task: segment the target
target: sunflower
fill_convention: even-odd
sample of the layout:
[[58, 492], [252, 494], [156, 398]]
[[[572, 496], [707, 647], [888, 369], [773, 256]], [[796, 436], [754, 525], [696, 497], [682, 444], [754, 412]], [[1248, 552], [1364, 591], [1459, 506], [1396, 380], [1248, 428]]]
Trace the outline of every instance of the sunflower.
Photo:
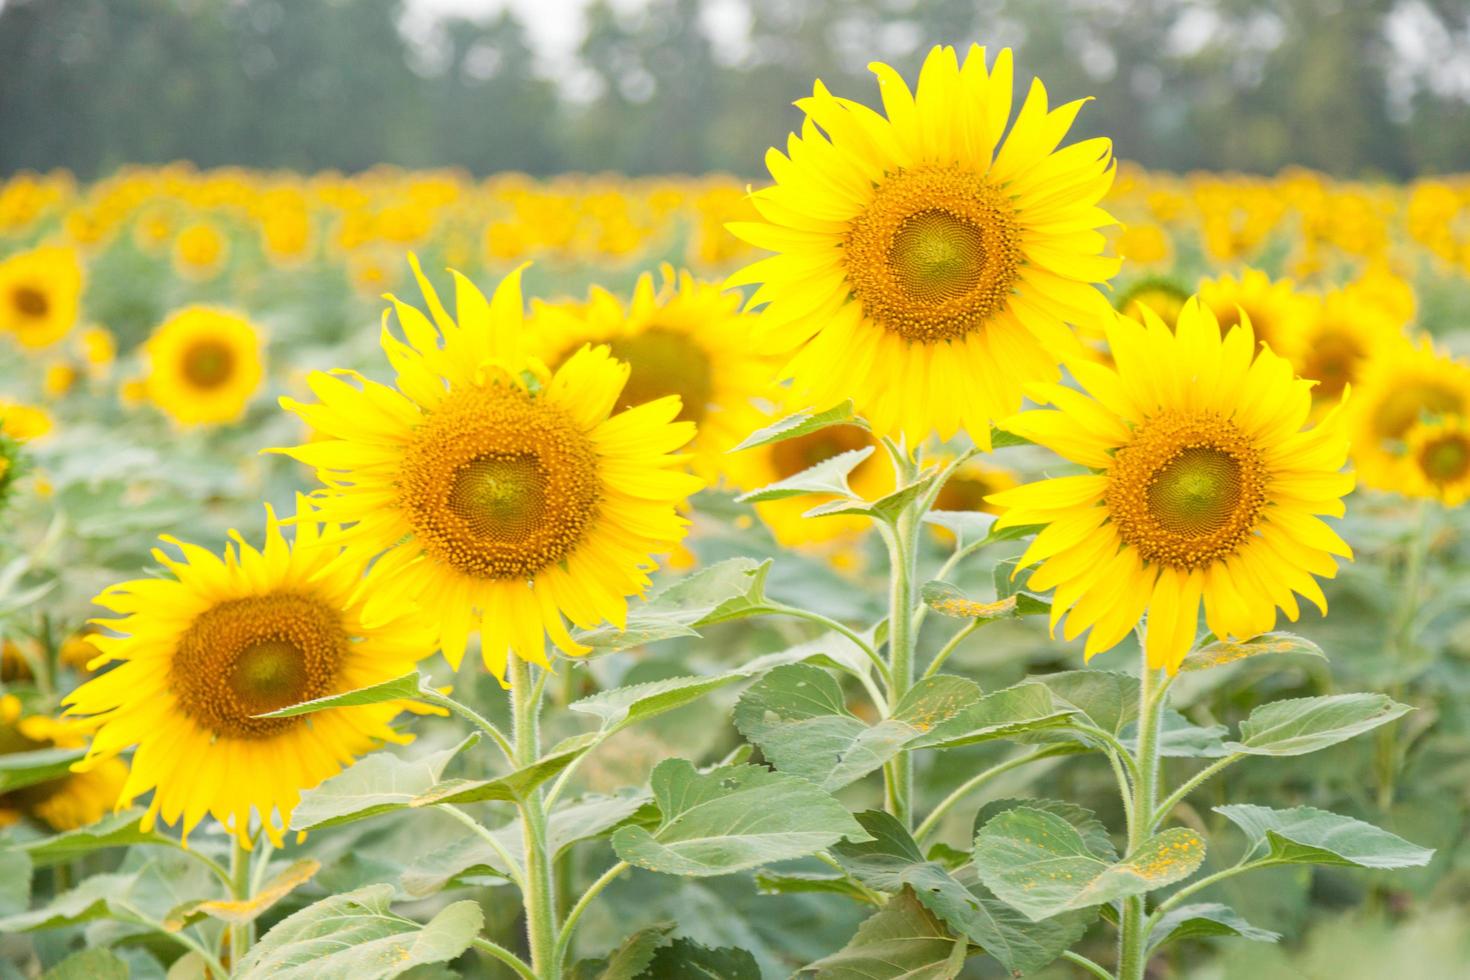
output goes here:
[[1300, 376], [1318, 382], [1313, 391], [1314, 402], [1320, 407], [1336, 405], [1349, 385], [1356, 384], [1363, 369], [1375, 352], [1398, 341], [1402, 335], [1393, 317], [1382, 307], [1362, 302], [1346, 289], [1330, 293], [1314, 307], [1315, 315], [1298, 331], [1291, 331], [1281, 338], [1280, 352], [1291, 360]]
[[580, 348], [552, 373], [527, 350], [519, 270], [503, 280], [489, 301], [466, 279], [456, 274], [457, 320], [450, 317], [414, 259], [412, 265], [432, 317], [390, 296], [407, 344], [388, 332], [386, 311], [381, 343], [396, 373], [396, 390], [351, 374], [345, 379], [317, 371], [307, 379], [319, 403], [281, 400], [324, 439], [281, 451], [315, 468], [326, 489], [319, 492], [321, 519], [353, 525], [347, 533], [348, 549], [365, 560], [377, 555], [375, 596], [386, 605], [417, 596], [439, 625], [444, 654], [457, 669], [471, 633], [478, 632], [486, 668], [503, 680], [509, 652], [544, 665], [546, 637], [571, 656], [586, 650], [571, 638], [563, 617], [581, 627], [626, 623], [627, 597], [643, 592], [656, 556], [678, 544], [688, 524], [675, 510], [702, 482], [680, 468], [686, 458], [673, 453], [696, 435], [694, 423], [675, 421], [683, 406], [673, 395], [616, 413], [630, 370], [604, 346]]
[[1403, 489], [1408, 495], [1437, 499], [1449, 507], [1458, 507], [1470, 498], [1470, 419], [1457, 415], [1430, 422], [1416, 423], [1405, 437], [1408, 478]]
[[1348, 410], [1354, 462], [1364, 485], [1377, 489], [1398, 492], [1403, 490], [1406, 438], [1417, 422], [1448, 416], [1470, 416], [1470, 366], [1435, 349], [1426, 337], [1416, 343], [1401, 339], [1381, 345], [1364, 366]]
[[[27, 818], [36, 820], [59, 832], [69, 831], [96, 822], [115, 806], [127, 778], [128, 768], [121, 760], [109, 758], [87, 772], [71, 773], [58, 778], [0, 793], [0, 828]], [[23, 716], [21, 701], [13, 695], [2, 695], [0, 699], [0, 755], [57, 748], [72, 749], [84, 747], [93, 725], [72, 719], [59, 719], [41, 715]]]
[[223, 234], [213, 225], [206, 222], [200, 222], [184, 228], [175, 240], [173, 250], [173, 262], [176, 272], [183, 278], [199, 281], [210, 279], [219, 272], [228, 257], [229, 245]]
[[1312, 575], [1333, 577], [1336, 556], [1350, 557], [1349, 549], [1318, 515], [1340, 516], [1354, 477], [1341, 471], [1349, 446], [1333, 416], [1313, 428], [1302, 428], [1311, 406], [1311, 382], [1294, 378], [1289, 361], [1257, 345], [1248, 317], [1223, 334], [1208, 307], [1191, 300], [1173, 330], [1146, 310], [1144, 326], [1120, 316], [1108, 333], [1116, 369], [1080, 361], [1069, 365], [1086, 394], [1056, 384], [1037, 386], [1033, 397], [1056, 408], [1024, 412], [1004, 422], [1004, 427], [1092, 470], [1090, 474], [1048, 479], [994, 495], [989, 500], [1005, 509], [996, 526], [1046, 525], [1022, 557], [1022, 567], [1039, 563], [1029, 587], [1054, 590], [1052, 628], [1065, 613], [1068, 641], [1090, 628], [1084, 652], [1088, 658], [1119, 643], [1148, 611], [1145, 647], [1149, 666], [1176, 671], [1193, 643], [1201, 601], [1209, 629], [1222, 638], [1250, 638], [1273, 628], [1278, 607], [1295, 620], [1297, 592], [1325, 610], [1326, 602]]
[[47, 346], [63, 338], [77, 322], [84, 274], [74, 249], [56, 246], [44, 246], [0, 261], [0, 333], [10, 333], [23, 347], [35, 349]]
[[263, 379], [262, 340], [256, 328], [242, 316], [218, 309], [196, 306], [177, 311], [155, 330], [144, 346], [147, 363], [146, 392], [149, 399], [176, 422], [186, 425], [237, 422]]
[[1314, 316], [1313, 299], [1297, 291], [1292, 280], [1286, 279], [1273, 282], [1264, 272], [1256, 269], [1245, 269], [1238, 279], [1230, 273], [1202, 280], [1198, 287], [1198, 297], [1212, 312], [1224, 331], [1241, 322], [1242, 317], [1248, 317], [1257, 341], [1278, 350], [1294, 335], [1304, 331]]
[[0, 399], [0, 433], [19, 442], [28, 442], [45, 436], [54, 430], [55, 422], [51, 415], [43, 408], [19, 403], [11, 403]]
[[710, 485], [723, 479], [736, 488], [750, 489], [757, 478], [742, 463], [746, 456], [726, 452], [767, 421], [754, 399], [773, 392], [771, 362], [751, 351], [749, 336], [751, 317], [740, 312], [738, 297], [712, 284], [696, 281], [687, 271], [677, 274], [665, 264], [661, 288], [647, 272], [638, 279], [627, 307], [606, 290], [593, 286], [586, 303], [534, 304], [528, 332], [540, 342], [543, 359], [553, 367], [564, 363], [586, 344], [607, 344], [614, 358], [628, 363], [630, 374], [617, 407], [631, 407], [670, 395], [679, 395], [683, 408], [678, 418], [696, 423], [698, 433], [689, 447], [692, 469]]
[[388, 724], [405, 706], [400, 702], [333, 709], [290, 718], [256, 717], [285, 706], [379, 683], [412, 671], [416, 662], [432, 652], [432, 630], [410, 607], [380, 608], [367, 617], [361, 599], [363, 566], [341, 552], [330, 526], [320, 533], [307, 501], [300, 499], [294, 544], [288, 544], [269, 509], [264, 548], [258, 551], [233, 532], [221, 558], [198, 546], [165, 537], [184, 557], [177, 561], [159, 549], [153, 554], [174, 576], [122, 582], [95, 599], [122, 618], [97, 620], [116, 635], [90, 638], [101, 652], [88, 667], [116, 664], [66, 697], [69, 713], [90, 716], [98, 726], [86, 759], [77, 766], [84, 771], [136, 746], [120, 807], [153, 789], [143, 824], [181, 822], [185, 837], [207, 813], [248, 846], [253, 808], [263, 831], [278, 845], [300, 795], [383, 741], [405, 742]]
[[1102, 255], [1106, 240], [1096, 229], [1114, 222], [1097, 204], [1112, 183], [1111, 142], [1099, 137], [1056, 149], [1085, 99], [1049, 111], [1046, 90], [1037, 79], [1007, 133], [1012, 107], [1012, 53], [1003, 49], [988, 72], [984, 48], [972, 47], [961, 68], [953, 48], [931, 51], [913, 93], [890, 66], [874, 63], [886, 116], [832, 94], [818, 81], [812, 96], [796, 103], [808, 116], [800, 136], [790, 136], [787, 155], [773, 149], [766, 155], [775, 184], [750, 196], [763, 221], [731, 223], [730, 231], [749, 243], [778, 253], [736, 272], [726, 286], [761, 283], [749, 303], [763, 305], [756, 335], [764, 348], [791, 356], [783, 371], [809, 401], [832, 404], [851, 397], [880, 434], [903, 432], [914, 445], [933, 430], [946, 440], [961, 428], [987, 449], [991, 420], [1019, 409], [1025, 383], [1056, 378], [1058, 357], [1078, 347], [1068, 326], [1109, 317], [1108, 303], [1093, 285], [1116, 274], [1119, 260]]

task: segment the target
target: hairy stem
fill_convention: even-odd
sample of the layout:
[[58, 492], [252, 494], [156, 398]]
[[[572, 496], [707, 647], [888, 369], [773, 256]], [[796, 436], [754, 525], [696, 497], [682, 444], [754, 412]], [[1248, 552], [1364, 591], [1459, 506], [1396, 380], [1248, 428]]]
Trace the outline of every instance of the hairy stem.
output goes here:
[[[1157, 802], [1159, 721], [1168, 685], [1162, 683], [1158, 672], [1143, 661], [1139, 695], [1138, 742], [1134, 760], [1137, 774], [1133, 786], [1132, 817], [1129, 828], [1128, 849], [1130, 854], [1147, 841], [1154, 831]], [[1117, 980], [1144, 980], [1147, 961], [1148, 924], [1144, 896], [1133, 896], [1123, 900]]]
[[[550, 980], [557, 975], [556, 952], [557, 931], [553, 871], [547, 840], [547, 819], [540, 787], [527, 792], [518, 803], [523, 825], [525, 869], [523, 894], [532, 971], [539, 980]], [[543, 688], [544, 677], [533, 681], [530, 665], [512, 652], [509, 658], [515, 764], [522, 768], [533, 764], [540, 755], [539, 719], [539, 696]]]

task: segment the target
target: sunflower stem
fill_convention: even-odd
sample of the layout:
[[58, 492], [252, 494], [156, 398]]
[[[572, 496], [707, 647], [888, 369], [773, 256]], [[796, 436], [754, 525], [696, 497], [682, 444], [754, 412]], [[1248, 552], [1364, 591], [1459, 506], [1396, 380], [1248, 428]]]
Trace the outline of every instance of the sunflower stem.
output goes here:
[[[1422, 579], [1429, 538], [1429, 501], [1416, 501], [1414, 529], [1408, 542], [1402, 583], [1388, 641], [1391, 660], [1401, 676], [1405, 658], [1412, 645]], [[1378, 788], [1377, 801], [1380, 812], [1387, 812], [1394, 802], [1397, 786], [1397, 773], [1399, 766], [1398, 725], [1386, 725], [1377, 733], [1376, 762]], [[1389, 693], [1397, 700], [1403, 696], [1403, 681], [1396, 681]]]
[[[248, 902], [251, 897], [251, 853], [245, 841], [236, 836], [232, 840], [230, 870], [232, 895], [237, 902]], [[248, 952], [253, 940], [253, 929], [243, 923], [232, 923], [229, 927], [230, 953], [230, 969], [236, 972]]]
[[[891, 717], [914, 683], [915, 623], [916, 535], [922, 512], [917, 501], [903, 510], [884, 534], [890, 553], [890, 595], [888, 629], [889, 668], [887, 712]], [[907, 828], [912, 824], [913, 771], [910, 753], [901, 750], [885, 767], [886, 808]], [[885, 439], [895, 468], [896, 485], [902, 486], [911, 480], [918, 467], [902, 448]]]
[[[525, 870], [523, 895], [532, 972], [540, 980], [550, 980], [557, 975], [556, 956], [557, 932], [554, 870], [547, 840], [547, 819], [542, 790], [538, 787], [527, 792], [518, 802], [524, 832]], [[508, 665], [512, 707], [515, 762], [521, 768], [534, 764], [540, 755], [539, 708], [546, 674], [533, 681], [530, 664], [511, 651]]]
[[[1168, 685], [1161, 683], [1159, 672], [1148, 665], [1145, 654], [1143, 658], [1139, 696], [1137, 749], [1134, 755], [1136, 778], [1132, 787], [1133, 795], [1128, 831], [1128, 852], [1132, 853], [1150, 838], [1156, 825], [1158, 772], [1159, 766], [1159, 723]], [[1118, 980], [1144, 980], [1147, 963], [1148, 922], [1145, 896], [1133, 896], [1123, 900], [1120, 933]]]

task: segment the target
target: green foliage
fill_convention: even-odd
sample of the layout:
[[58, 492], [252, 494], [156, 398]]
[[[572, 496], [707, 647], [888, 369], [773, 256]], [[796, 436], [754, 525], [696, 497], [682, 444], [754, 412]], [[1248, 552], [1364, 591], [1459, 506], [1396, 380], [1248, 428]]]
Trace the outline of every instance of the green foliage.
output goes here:
[[1309, 807], [1277, 809], [1251, 804], [1233, 804], [1213, 808], [1243, 831], [1249, 840], [1251, 858], [1276, 863], [1303, 863], [1386, 869], [1421, 866], [1427, 863], [1435, 852], [1412, 844], [1393, 834], [1358, 820]]
[[298, 831], [317, 829], [346, 823], [409, 807], [437, 785], [445, 768], [455, 756], [478, 741], [478, 735], [471, 735], [455, 746], [415, 759], [405, 759], [386, 753], [376, 753], [367, 756], [314, 789], [305, 792], [292, 817], [292, 829]]

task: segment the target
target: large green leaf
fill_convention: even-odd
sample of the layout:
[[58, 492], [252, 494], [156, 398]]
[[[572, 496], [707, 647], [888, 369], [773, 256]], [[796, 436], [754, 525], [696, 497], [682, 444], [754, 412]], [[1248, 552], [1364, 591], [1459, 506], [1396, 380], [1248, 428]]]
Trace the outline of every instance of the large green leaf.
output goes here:
[[1203, 670], [1235, 663], [1245, 659], [1268, 654], [1304, 654], [1326, 660], [1326, 655], [1317, 644], [1308, 639], [1287, 632], [1271, 632], [1241, 642], [1218, 640], [1204, 645], [1190, 652], [1181, 663], [1180, 670], [1186, 672]]
[[709, 566], [660, 590], [643, 603], [630, 608], [625, 630], [609, 626], [575, 634], [578, 641], [604, 652], [621, 650], [672, 637], [699, 635], [696, 627], [738, 618], [765, 607], [764, 584], [771, 565], [770, 560], [759, 562], [749, 558], [732, 558]]
[[58, 748], [54, 747], [0, 755], [0, 793], [6, 792], [64, 777], [69, 774], [71, 765], [85, 756], [86, 750], [82, 748]]
[[1178, 907], [1166, 913], [1152, 929], [1149, 939], [1149, 949], [1156, 949], [1169, 942], [1182, 939], [1233, 936], [1263, 942], [1277, 942], [1280, 934], [1253, 926], [1230, 907], [1217, 903], [1197, 903]]
[[447, 764], [463, 750], [478, 741], [478, 734], [473, 734], [454, 747], [414, 759], [404, 759], [386, 752], [372, 753], [312, 790], [305, 791], [291, 817], [291, 829], [300, 831], [337, 825], [408, 807], [413, 801], [438, 783]]
[[[1224, 738], [1229, 729], [1222, 725], [1196, 726], [1183, 715], [1172, 709], [1164, 709], [1156, 747], [1161, 756], [1184, 758], [1217, 758], [1231, 754], [1231, 749], [1227, 747]], [[1132, 751], [1136, 751], [1137, 722], [1128, 725], [1121, 739], [1122, 743]]]
[[748, 677], [744, 671], [702, 676], [682, 676], [605, 690], [571, 703], [568, 707], [573, 710], [598, 716], [603, 733], [614, 732], [628, 725], [689, 704], [717, 689]]
[[638, 976], [647, 980], [669, 980], [673, 978], [708, 978], [712, 980], [761, 980], [761, 971], [753, 955], [748, 951], [733, 947], [707, 947], [681, 936], [656, 949], [648, 965]]
[[667, 921], [639, 930], [627, 938], [604, 959], [578, 961], [572, 971], [571, 980], [635, 980], [645, 972], [659, 948], [669, 943], [674, 924]]
[[953, 936], [939, 919], [919, 902], [912, 891], [906, 889], [890, 900], [886, 906], [861, 924], [853, 937], [844, 948], [805, 967], [803, 971], [816, 971], [817, 980], [953, 980], [963, 969], [968, 953], [967, 940]]
[[1359, 693], [1275, 701], [1258, 707], [1240, 726], [1240, 741], [1226, 745], [1230, 751], [1263, 756], [1292, 756], [1306, 754], [1338, 743], [1398, 719], [1413, 709], [1381, 694]]
[[1002, 900], [1037, 922], [1068, 910], [1088, 908], [1157, 889], [1193, 875], [1205, 857], [1205, 843], [1194, 831], [1175, 827], [1157, 834], [1119, 861], [1110, 862], [1092, 851], [1079, 830], [1057, 814], [1030, 807], [1016, 807], [1000, 814], [981, 827], [975, 841], [974, 866], [982, 882]]
[[1004, 798], [988, 802], [977, 811], [974, 821], [974, 832], [978, 834], [980, 829], [1001, 813], [1021, 807], [1044, 811], [1059, 817], [1071, 825], [1081, 837], [1086, 848], [1092, 855], [1110, 863], [1118, 860], [1118, 853], [1108, 829], [1097, 817], [1094, 812], [1078, 804], [1060, 800], [1039, 798]]
[[371, 705], [392, 701], [418, 698], [423, 680], [418, 672], [414, 671], [396, 678], [376, 684], [288, 706], [257, 716], [263, 718], [281, 718], [307, 714], [330, 709]]
[[282, 920], [263, 937], [241, 963], [237, 976], [241, 980], [387, 980], [421, 965], [448, 962], [467, 950], [483, 925], [483, 915], [476, 901], [455, 902], [441, 910], [425, 925], [391, 912], [392, 885], [381, 884], [326, 898]]
[[1425, 865], [1434, 854], [1433, 850], [1417, 846], [1389, 832], [1362, 821], [1309, 807], [1278, 809], [1248, 804], [1235, 804], [1213, 808], [1236, 825], [1246, 834], [1252, 848], [1251, 857], [1278, 863], [1301, 863], [1388, 869]]
[[753, 433], [727, 452], [732, 453], [804, 436], [835, 425], [853, 425], [866, 430], [868, 426], [866, 422], [854, 414], [854, 405], [850, 399], [840, 404], [821, 412], [804, 410], [785, 417]]
[[699, 876], [719, 875], [806, 855], [828, 847], [841, 838], [862, 839], [867, 835], [843, 805], [806, 779], [752, 765], [727, 766], [701, 774], [686, 760], [670, 759], [659, 764], [652, 773], [651, 786], [662, 820], [652, 832], [640, 826], [622, 826], [612, 835], [613, 848], [625, 862], [663, 873]]
[[31, 895], [32, 871], [32, 860], [28, 854], [19, 850], [0, 850], [0, 916], [7, 916], [24, 912], [29, 907]]
[[841, 499], [822, 504], [805, 512], [802, 516], [809, 518], [832, 516], [861, 516], [893, 524], [904, 511], [931, 488], [939, 472], [937, 468], [931, 468], [910, 483], [874, 500]]
[[775, 768], [808, 778], [829, 791], [838, 789], [879, 768], [902, 749], [953, 716], [979, 697], [978, 685], [950, 674], [923, 679], [906, 694], [891, 717], [869, 726], [846, 710], [840, 685], [826, 670], [802, 663], [776, 667], [744, 693], [734, 711], [734, 722], [744, 736], [759, 747]]
[[913, 741], [911, 748], [949, 748], [973, 744], [1066, 725], [1077, 709], [1057, 698], [1048, 686], [1032, 681], [1024, 681], [1014, 686], [990, 693], [967, 705], [952, 717], [933, 726]]
[[54, 897], [41, 908], [0, 918], [0, 935], [73, 925], [105, 917], [130, 910], [129, 899], [141, 880], [141, 871], [124, 873], [93, 875], [82, 880], [76, 888]]
[[1114, 735], [1121, 736], [1126, 726], [1137, 719], [1139, 680], [1134, 676], [1117, 672], [1093, 670], [1075, 670], [1039, 676], [1035, 679], [1049, 688], [1063, 701], [1079, 710], [1091, 724]]
[[893, 893], [910, 887], [919, 902], [956, 932], [977, 944], [1015, 976], [1043, 968], [1082, 936], [1093, 916], [1085, 912], [1071, 912], [1037, 924], [993, 897], [978, 895], [959, 881], [943, 865], [926, 859], [909, 833], [893, 816], [879, 810], [859, 813], [857, 819], [874, 840], [867, 842], [833, 844], [831, 852], [853, 878], [876, 890]]
[[28, 841], [18, 846], [28, 854], [37, 867], [42, 867], [68, 861], [97, 850], [115, 847], [139, 845], [174, 845], [175, 841], [155, 831], [143, 831], [140, 827], [143, 811], [135, 808], [107, 816], [93, 824], [52, 836]]
[[563, 741], [535, 762], [506, 774], [486, 780], [452, 779], [429, 787], [409, 801], [408, 806], [415, 808], [443, 804], [458, 804], [488, 801], [514, 802], [525, 798], [530, 791], [559, 774], [600, 741], [599, 733], [587, 732]]
[[40, 980], [129, 980], [130, 972], [128, 964], [115, 953], [103, 946], [80, 951], [62, 960], [42, 975]]
[[780, 481], [746, 493], [737, 498], [742, 503], [753, 503], [810, 494], [838, 495], [844, 497], [853, 497], [852, 492], [848, 484], [848, 475], [876, 450], [873, 446], [845, 451]]

